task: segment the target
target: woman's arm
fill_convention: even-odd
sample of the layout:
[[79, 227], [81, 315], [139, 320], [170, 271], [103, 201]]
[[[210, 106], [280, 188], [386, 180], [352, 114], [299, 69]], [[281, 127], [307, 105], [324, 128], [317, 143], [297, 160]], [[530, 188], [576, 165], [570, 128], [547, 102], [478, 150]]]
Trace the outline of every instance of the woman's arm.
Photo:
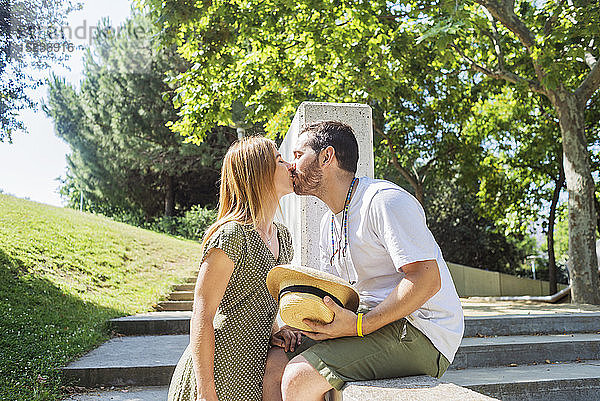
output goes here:
[[214, 248], [208, 251], [207, 256], [201, 266], [195, 288], [194, 303], [190, 331], [190, 341], [192, 349], [192, 358], [198, 393], [197, 400], [217, 400], [214, 378], [214, 362], [215, 342], [213, 322], [217, 309], [223, 297], [234, 268], [234, 262], [220, 248]]

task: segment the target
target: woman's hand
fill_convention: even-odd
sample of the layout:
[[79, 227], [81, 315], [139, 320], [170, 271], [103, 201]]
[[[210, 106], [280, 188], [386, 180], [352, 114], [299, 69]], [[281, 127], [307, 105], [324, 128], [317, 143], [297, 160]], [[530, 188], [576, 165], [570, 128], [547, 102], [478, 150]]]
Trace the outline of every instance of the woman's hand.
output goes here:
[[286, 325], [280, 328], [280, 330], [275, 333], [271, 336], [270, 343], [273, 346], [281, 347], [287, 352], [293, 352], [297, 346], [301, 344], [302, 333], [298, 330]]

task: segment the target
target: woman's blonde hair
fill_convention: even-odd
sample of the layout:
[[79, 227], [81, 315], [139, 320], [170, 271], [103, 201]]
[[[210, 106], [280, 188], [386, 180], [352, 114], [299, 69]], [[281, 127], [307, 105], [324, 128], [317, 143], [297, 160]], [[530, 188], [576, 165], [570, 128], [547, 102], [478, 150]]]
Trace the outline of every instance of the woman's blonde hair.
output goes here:
[[202, 244], [202, 249], [211, 236], [224, 224], [233, 221], [246, 225], [252, 225], [255, 229], [260, 222], [267, 220], [265, 206], [277, 202], [277, 198], [274, 181], [274, 177], [276, 166], [276, 144], [271, 140], [261, 136], [250, 136], [237, 141], [232, 144], [225, 155], [221, 171], [220, 193], [218, 213], [216, 222], [207, 229]]

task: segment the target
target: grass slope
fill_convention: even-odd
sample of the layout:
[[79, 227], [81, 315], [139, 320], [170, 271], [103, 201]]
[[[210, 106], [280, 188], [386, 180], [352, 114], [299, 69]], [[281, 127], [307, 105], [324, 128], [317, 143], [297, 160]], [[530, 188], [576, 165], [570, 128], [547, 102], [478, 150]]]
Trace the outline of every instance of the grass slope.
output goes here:
[[195, 270], [200, 256], [199, 243], [181, 240], [123, 224], [98, 216], [36, 203], [0, 194], [0, 334], [0, 400], [56, 400], [61, 398], [61, 383], [58, 369], [69, 361], [93, 348], [110, 337], [106, 321], [111, 318], [150, 310], [152, 305], [169, 292], [172, 284], [181, 282]]

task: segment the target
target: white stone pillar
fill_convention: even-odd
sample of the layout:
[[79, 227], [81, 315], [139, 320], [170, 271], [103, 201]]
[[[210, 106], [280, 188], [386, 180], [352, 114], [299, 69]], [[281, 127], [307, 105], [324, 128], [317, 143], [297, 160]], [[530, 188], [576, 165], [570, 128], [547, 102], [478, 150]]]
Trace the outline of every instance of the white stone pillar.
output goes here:
[[[303, 102], [298, 108], [296, 114], [279, 150], [285, 160], [292, 161], [293, 157], [292, 151], [302, 127], [313, 122], [333, 120], [345, 123], [351, 126], [355, 133], [359, 147], [359, 158], [357, 170], [357, 176], [374, 177], [373, 137], [372, 126], [372, 111], [369, 105], [352, 103], [337, 103]], [[278, 213], [277, 219], [285, 224], [290, 230], [294, 246], [294, 255], [293, 264], [299, 264], [319, 269], [319, 227], [321, 218], [328, 208], [322, 201], [313, 196], [300, 196], [291, 194], [282, 198], [281, 204], [282, 214]]]

